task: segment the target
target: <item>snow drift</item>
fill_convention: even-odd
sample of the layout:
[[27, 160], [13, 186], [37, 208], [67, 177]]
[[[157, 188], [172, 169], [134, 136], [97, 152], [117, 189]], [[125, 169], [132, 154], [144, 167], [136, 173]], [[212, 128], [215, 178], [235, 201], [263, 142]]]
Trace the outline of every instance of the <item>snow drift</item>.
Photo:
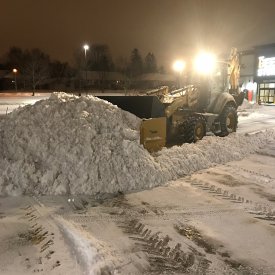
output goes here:
[[208, 137], [195, 144], [185, 144], [168, 149], [164, 149], [152, 157], [139, 143], [139, 131], [140, 119], [107, 102], [92, 96], [80, 97], [55, 92], [50, 98], [18, 109], [7, 115], [5, 119], [0, 122], [0, 150], [1, 154], [0, 163], [0, 194], [5, 195], [36, 194], [85, 194], [112, 193], [120, 191], [140, 190], [163, 184], [170, 180], [178, 178], [195, 171], [212, 166], [216, 163], [221, 163], [242, 158], [247, 154], [254, 152], [269, 139], [274, 138], [275, 134], [272, 130], [252, 136], [233, 134], [225, 138]]

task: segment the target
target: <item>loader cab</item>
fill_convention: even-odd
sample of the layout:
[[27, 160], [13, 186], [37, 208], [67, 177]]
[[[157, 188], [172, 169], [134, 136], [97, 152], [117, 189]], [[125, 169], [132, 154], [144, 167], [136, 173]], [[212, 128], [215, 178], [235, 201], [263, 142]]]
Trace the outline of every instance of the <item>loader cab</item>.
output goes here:
[[196, 112], [205, 112], [208, 108], [209, 105], [213, 104], [213, 101], [223, 93], [228, 93], [228, 77], [227, 72], [228, 66], [225, 62], [221, 64], [218, 64], [212, 72], [208, 74], [200, 74], [195, 71], [191, 71], [187, 82], [193, 85], [188, 86], [195, 86], [197, 90], [197, 97], [198, 103], [196, 106]]
[[213, 72], [213, 73], [209, 75], [208, 80], [209, 78], [209, 84], [211, 91], [215, 93], [215, 92], [219, 93], [224, 92], [228, 92], [229, 87], [228, 76], [227, 69], [228, 71], [228, 64], [220, 63], [222, 64], [219, 64]]

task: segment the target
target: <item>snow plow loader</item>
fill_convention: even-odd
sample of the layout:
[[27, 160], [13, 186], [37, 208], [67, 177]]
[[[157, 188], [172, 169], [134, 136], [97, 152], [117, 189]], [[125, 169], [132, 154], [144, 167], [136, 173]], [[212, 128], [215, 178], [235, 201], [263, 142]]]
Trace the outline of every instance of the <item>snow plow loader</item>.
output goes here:
[[245, 95], [240, 91], [238, 82], [239, 78], [239, 62], [237, 50], [234, 47], [231, 51], [229, 60], [221, 62], [214, 61], [220, 66], [215, 66], [215, 70], [206, 75], [196, 75], [190, 78], [191, 83], [186, 85], [182, 88], [169, 92], [168, 87], [163, 87], [157, 90], [151, 91], [144, 95], [136, 96], [100, 96], [100, 98], [108, 101], [124, 110], [128, 111], [143, 119], [140, 128], [140, 143], [150, 152], [158, 151], [162, 148], [178, 144], [195, 142], [202, 139], [208, 132], [212, 132], [217, 136], [224, 137], [231, 133], [236, 131], [238, 122], [237, 109], [242, 103]]

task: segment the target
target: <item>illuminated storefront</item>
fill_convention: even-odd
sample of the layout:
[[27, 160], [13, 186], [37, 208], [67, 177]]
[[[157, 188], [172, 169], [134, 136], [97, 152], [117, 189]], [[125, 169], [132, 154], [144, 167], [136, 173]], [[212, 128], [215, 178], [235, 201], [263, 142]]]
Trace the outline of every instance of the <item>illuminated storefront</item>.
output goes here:
[[240, 54], [240, 66], [241, 64], [240, 71], [240, 81], [241, 89], [246, 92], [245, 96], [248, 101], [254, 104], [257, 100], [257, 84], [255, 81], [255, 70], [256, 64], [255, 51], [254, 49], [252, 50], [242, 51]]
[[268, 45], [260, 46], [255, 48], [255, 56], [257, 61], [256, 76], [255, 78], [258, 84], [257, 99], [258, 103], [271, 104], [275, 104], [275, 95], [274, 97], [275, 91], [275, 44]]
[[267, 45], [259, 46], [253, 49], [241, 52], [240, 53], [240, 63], [241, 67], [240, 72], [240, 82], [242, 90], [246, 90], [246, 97], [249, 102], [254, 103], [256, 102], [266, 104], [275, 104], [275, 44], [271, 44]]
[[258, 95], [258, 102], [264, 103], [273, 104], [275, 103], [274, 97], [275, 85], [275, 79], [273, 83], [263, 83], [259, 84]]

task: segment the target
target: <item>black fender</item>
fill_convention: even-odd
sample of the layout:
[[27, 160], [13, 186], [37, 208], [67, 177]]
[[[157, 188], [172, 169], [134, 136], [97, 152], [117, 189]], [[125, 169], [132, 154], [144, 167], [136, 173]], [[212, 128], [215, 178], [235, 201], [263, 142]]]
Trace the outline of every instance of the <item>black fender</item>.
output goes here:
[[238, 106], [242, 105], [245, 97], [245, 94], [242, 90], [240, 93], [235, 95], [234, 93], [233, 96], [235, 100], [236, 104], [237, 102], [237, 106]]

